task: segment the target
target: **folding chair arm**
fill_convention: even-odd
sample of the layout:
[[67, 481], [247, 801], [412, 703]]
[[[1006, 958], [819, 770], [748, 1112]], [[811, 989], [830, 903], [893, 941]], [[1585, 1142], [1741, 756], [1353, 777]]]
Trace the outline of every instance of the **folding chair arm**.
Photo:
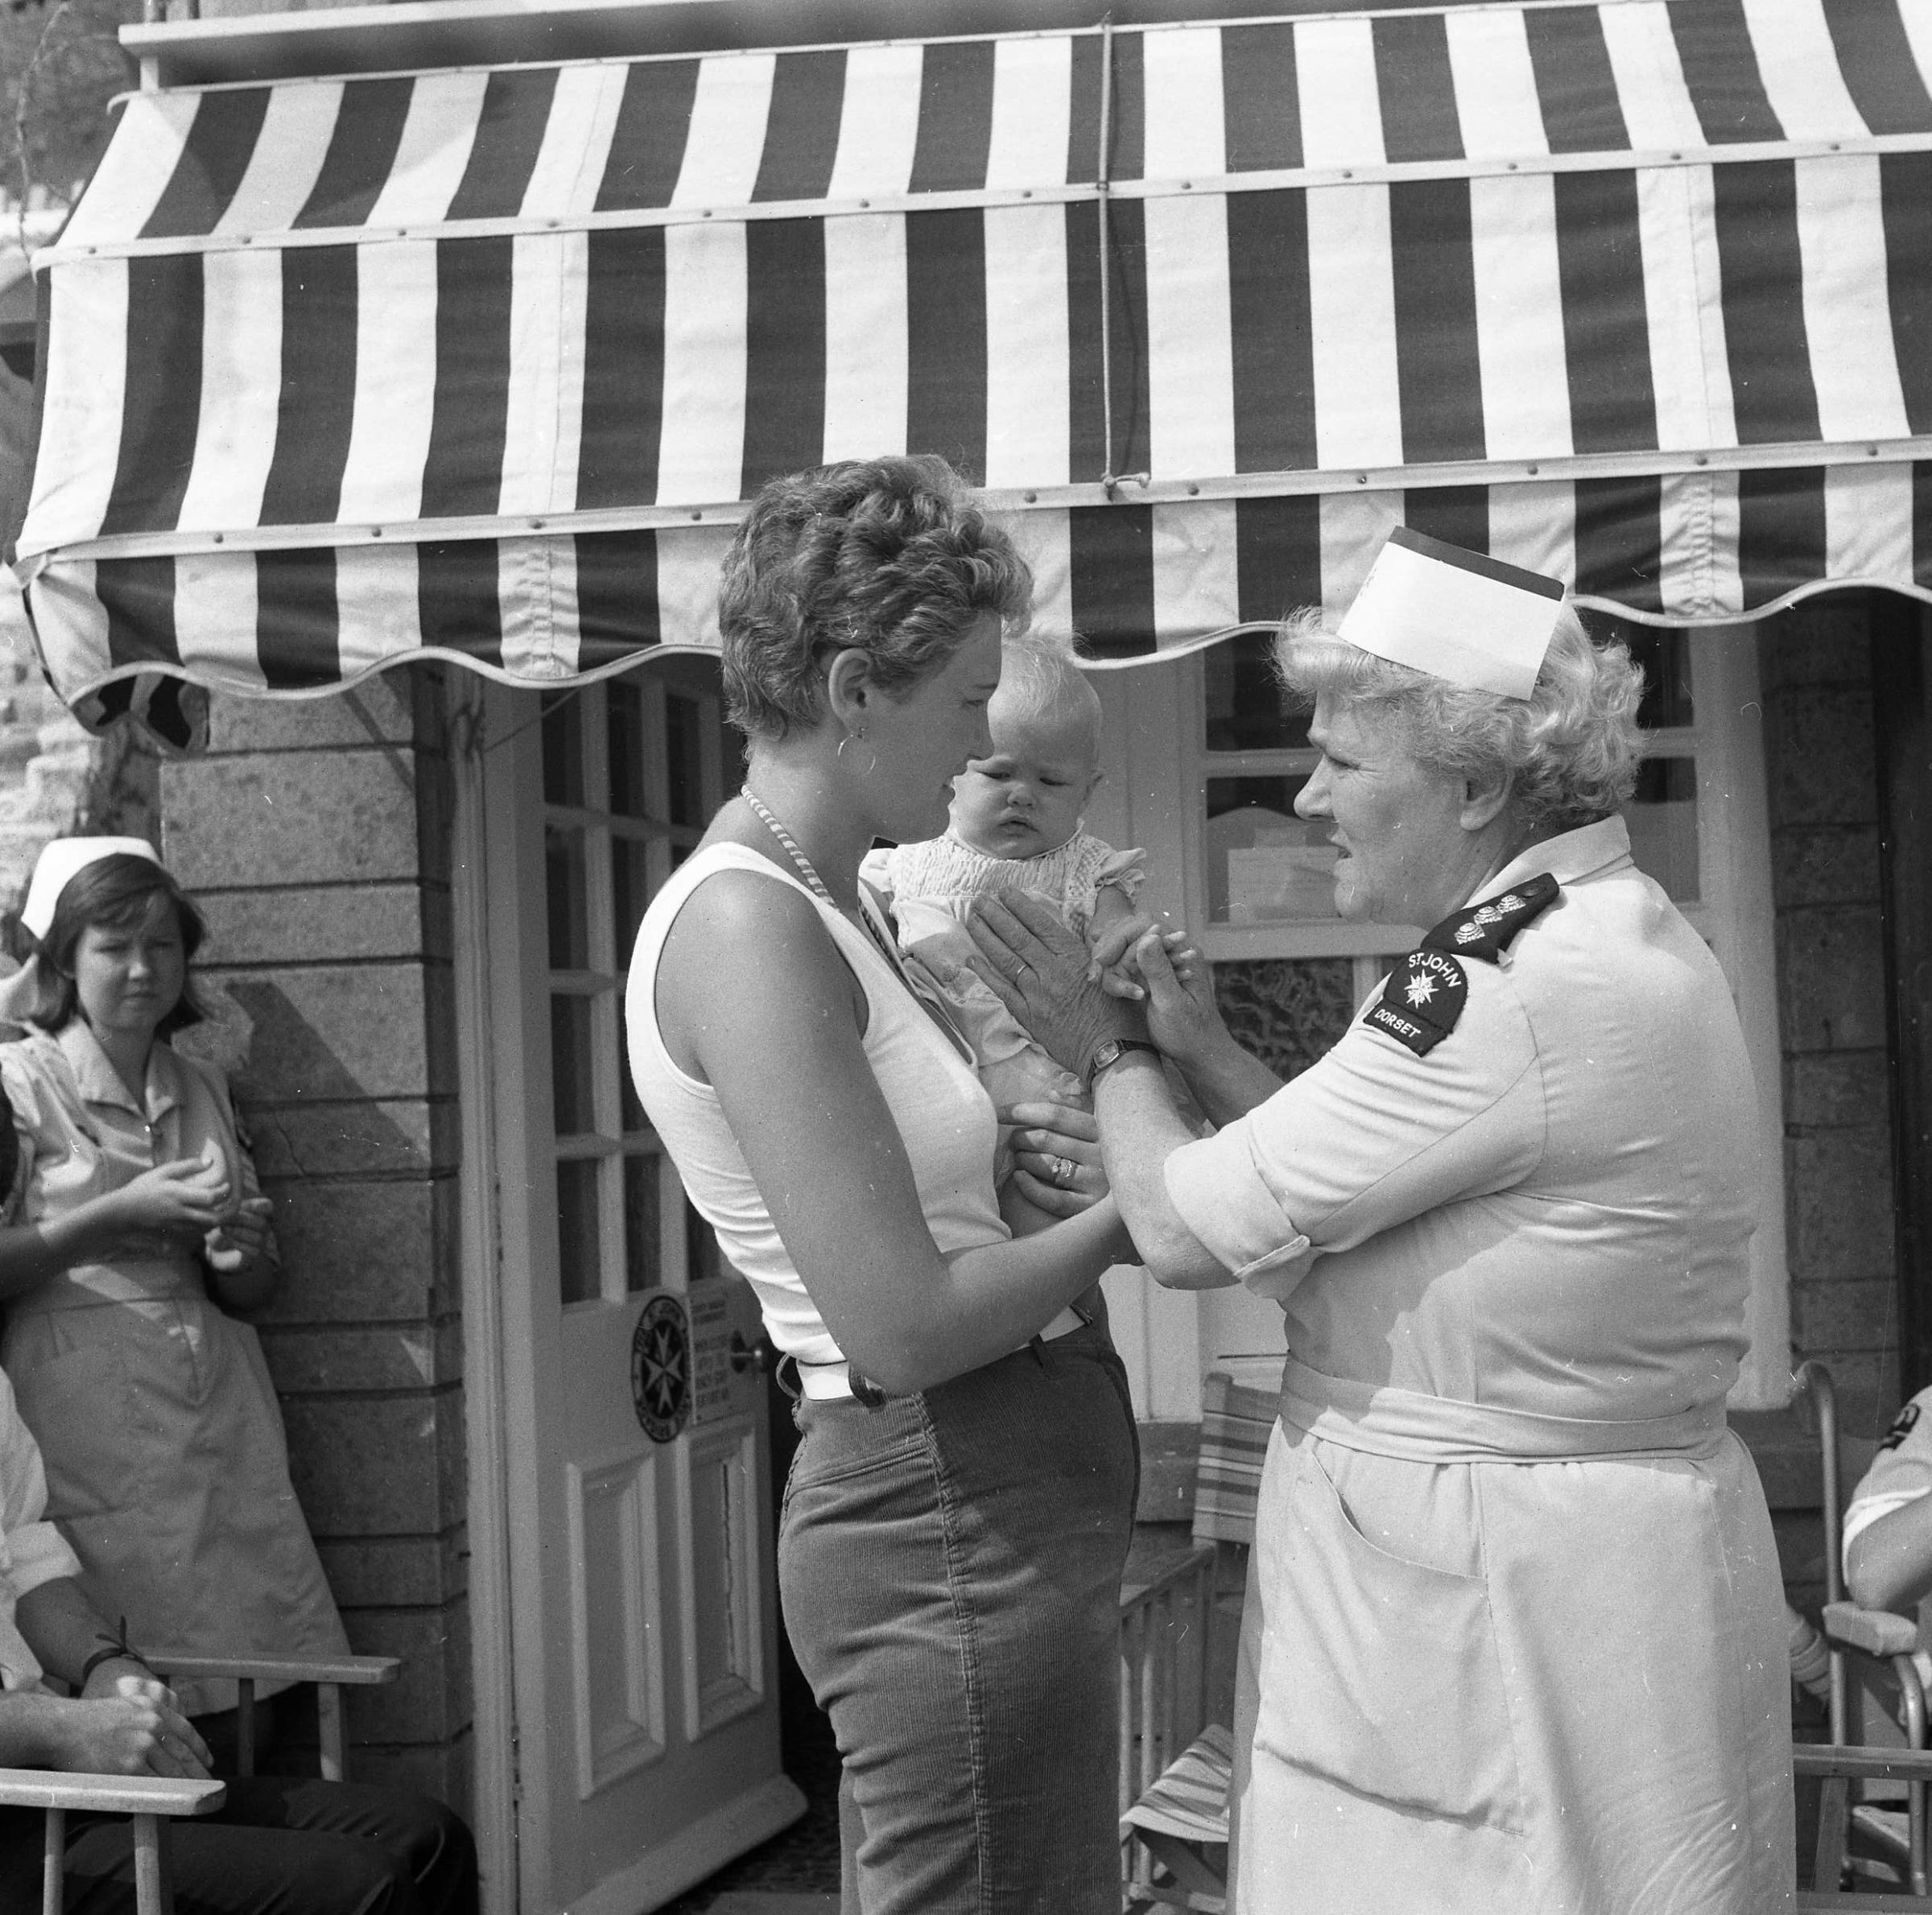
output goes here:
[[138, 1775], [123, 1776], [0, 1768], [0, 1806], [122, 1814], [192, 1816], [209, 1813], [222, 1806], [226, 1789], [221, 1781]]
[[1864, 1608], [1848, 1602], [1832, 1602], [1824, 1607], [1822, 1617], [1824, 1634], [1830, 1641], [1883, 1658], [1909, 1654], [1918, 1646], [1918, 1620], [1885, 1611]]
[[1869, 1779], [1878, 1778], [1932, 1782], [1932, 1749], [1921, 1750], [1798, 1743], [1794, 1748], [1794, 1773], [1798, 1776], [1840, 1777]]
[[394, 1682], [401, 1668], [399, 1658], [384, 1657], [231, 1657], [187, 1653], [163, 1647], [143, 1652], [143, 1659], [171, 1679], [227, 1678], [237, 1682], [238, 1694], [237, 1767], [243, 1776], [252, 1775], [254, 1759], [254, 1688], [258, 1682], [312, 1682], [317, 1686], [321, 1773], [325, 1781], [346, 1780], [346, 1739], [341, 1691], [343, 1686], [378, 1686]]
[[226, 1656], [186, 1653], [162, 1647], [142, 1652], [142, 1659], [167, 1677], [189, 1679], [226, 1678], [237, 1681], [330, 1683], [345, 1686], [382, 1685], [395, 1680], [401, 1665], [398, 1657], [348, 1656], [337, 1657]]

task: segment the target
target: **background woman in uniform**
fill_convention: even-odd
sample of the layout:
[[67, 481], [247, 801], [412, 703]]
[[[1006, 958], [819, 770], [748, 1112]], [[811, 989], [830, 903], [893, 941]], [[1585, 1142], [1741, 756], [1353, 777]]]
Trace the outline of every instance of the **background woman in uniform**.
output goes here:
[[[20, 1148], [22, 1198], [18, 1219], [0, 1230], [0, 1291], [7, 1310], [0, 1356], [47, 1467], [49, 1515], [73, 1544], [94, 1606], [124, 1623], [135, 1649], [167, 1646], [205, 1654], [343, 1654], [348, 1644], [289, 1477], [281, 1415], [255, 1331], [229, 1314], [266, 1302], [279, 1275], [268, 1213], [221, 1072], [173, 1049], [171, 1035], [200, 1018], [188, 976], [202, 929], [199, 914], [144, 840], [89, 837], [56, 840], [41, 853], [20, 918], [22, 971], [7, 980], [8, 1014], [33, 1026], [28, 1037], [0, 1047], [0, 1071]], [[233, 1682], [183, 1682], [182, 1706], [225, 1743], [227, 1723], [206, 1719], [234, 1707]]]
[[1322, 755], [1296, 809], [1331, 826], [1337, 910], [1352, 920], [1434, 926], [1328, 1054], [1286, 1088], [1232, 1041], [1203, 984], [1179, 984], [1152, 938], [1139, 945], [1150, 1032], [1222, 1129], [1195, 1142], [1174, 1114], [1158, 1059], [1132, 1048], [1132, 1009], [1085, 986], [1079, 953], [1025, 905], [983, 906], [982, 942], [1024, 1021], [1069, 1068], [1099, 1063], [1096, 1106], [1112, 1186], [1149, 1266], [1167, 1284], [1246, 1283], [1283, 1303], [1290, 1356], [1267, 1460], [1244, 1621], [1232, 1883], [1235, 1915], [1406, 1909], [1581, 1915], [1788, 1909], [1794, 1892], [1788, 1696], [1778, 1567], [1761, 1488], [1723, 1409], [1745, 1345], [1746, 1248], [1757, 1210], [1748, 1061], [1722, 972], [1659, 887], [1634, 869], [1618, 807], [1634, 783], [1641, 676], [1621, 646], [1592, 646], [1555, 584], [1398, 532], [1336, 638], [1308, 616], [1288, 625], [1278, 656]]
[[632, 1067], [644, 1105], [729, 1259], [757, 1289], [771, 1337], [802, 1375], [801, 1440], [783, 1497], [778, 1570], [786, 1629], [841, 1748], [847, 1915], [1113, 1915], [1118, 1905], [1116, 1810], [1117, 1607], [1137, 1464], [1126, 1385], [1093, 1286], [1128, 1247], [1104, 1187], [1091, 1135], [1054, 1138], [1080, 1196], [1039, 1195], [1084, 1214], [1016, 1239], [994, 1194], [995, 1109], [939, 1006], [916, 999], [858, 870], [873, 841], [928, 839], [946, 827], [952, 778], [989, 749], [985, 709], [1001, 676], [1002, 634], [1028, 617], [1031, 578], [1005, 537], [969, 504], [941, 461], [896, 459], [836, 465], [767, 485], [733, 542], [720, 606], [729, 715], [750, 741], [748, 782], [650, 906], [633, 957], [625, 1007]]

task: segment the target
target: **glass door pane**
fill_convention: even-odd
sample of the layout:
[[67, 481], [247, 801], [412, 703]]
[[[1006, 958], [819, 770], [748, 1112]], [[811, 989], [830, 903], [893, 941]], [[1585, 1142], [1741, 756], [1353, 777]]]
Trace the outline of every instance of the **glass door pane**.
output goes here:
[[551, 1075], [563, 1305], [616, 1304], [643, 1290], [680, 1286], [708, 1264], [691, 1254], [688, 1232], [666, 1222], [683, 1211], [683, 1196], [631, 1088], [623, 1050], [621, 1000], [632, 944], [650, 895], [698, 840], [719, 799], [720, 700], [701, 671], [687, 668], [673, 684], [648, 667], [628, 678], [555, 695], [544, 703], [543, 725], [545, 858], [551, 993]]

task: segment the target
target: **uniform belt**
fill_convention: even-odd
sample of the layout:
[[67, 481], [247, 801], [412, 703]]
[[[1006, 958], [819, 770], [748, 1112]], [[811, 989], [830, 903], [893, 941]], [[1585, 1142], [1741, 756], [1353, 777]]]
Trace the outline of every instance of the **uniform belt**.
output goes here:
[[1286, 1426], [1355, 1451], [1430, 1463], [1531, 1463], [1602, 1457], [1707, 1459], [1716, 1452], [1727, 1431], [1722, 1401], [1652, 1418], [1623, 1420], [1575, 1418], [1471, 1403], [1388, 1386], [1376, 1386], [1319, 1373], [1290, 1356], [1284, 1370], [1279, 1417]]
[[[800, 1361], [797, 1364], [803, 1397], [813, 1401], [865, 1400], [869, 1393], [875, 1400], [883, 1395], [861, 1376], [858, 1389], [854, 1388], [851, 1367], [846, 1360], [818, 1364]], [[1062, 1310], [1031, 1341], [1051, 1342], [1083, 1327], [1088, 1320], [1070, 1306]]]

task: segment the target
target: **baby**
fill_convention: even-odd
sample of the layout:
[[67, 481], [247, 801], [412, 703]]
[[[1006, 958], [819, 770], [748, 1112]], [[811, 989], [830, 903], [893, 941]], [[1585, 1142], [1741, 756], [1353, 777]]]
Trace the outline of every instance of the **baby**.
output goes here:
[[[892, 903], [902, 950], [921, 965], [976, 1053], [982, 1081], [997, 1106], [1042, 1100], [1090, 1108], [1085, 1088], [1035, 1042], [972, 966], [979, 956], [965, 922], [972, 898], [987, 893], [1022, 889], [1043, 901], [1088, 942], [1133, 914], [1132, 898], [1144, 876], [1141, 850], [1117, 851], [1081, 829], [1084, 807], [1098, 783], [1101, 713], [1098, 699], [1068, 649], [1033, 634], [1006, 642], [1000, 682], [987, 713], [993, 750], [956, 779], [949, 830], [943, 837], [872, 853], [864, 874]], [[1004, 1133], [996, 1178], [1003, 1182], [1013, 1168]]]

